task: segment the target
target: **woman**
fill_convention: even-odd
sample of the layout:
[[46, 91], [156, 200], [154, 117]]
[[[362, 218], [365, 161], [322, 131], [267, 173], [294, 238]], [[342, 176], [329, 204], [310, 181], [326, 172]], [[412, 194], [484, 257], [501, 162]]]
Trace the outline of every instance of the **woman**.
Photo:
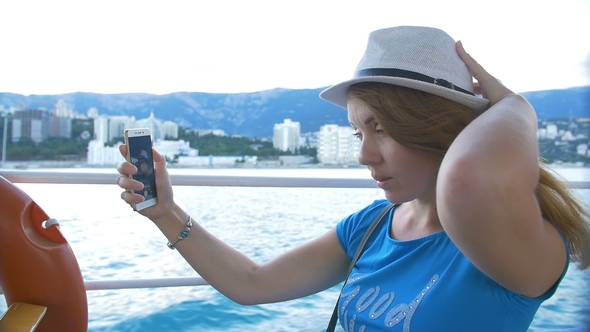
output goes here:
[[134, 164], [138, 170], [135, 176], [135, 178], [143, 184], [143, 187], [141, 191], [134, 192], [145, 197], [145, 199], [150, 199], [156, 196], [153, 191], [155, 188], [154, 181], [152, 176], [154, 171], [153, 166], [153, 162], [149, 159], [146, 150], [141, 150], [140, 154], [135, 158], [136, 162]]
[[[554, 293], [567, 269], [570, 258], [586, 269], [590, 263], [590, 231], [585, 219], [589, 215], [568, 192], [565, 185], [539, 163], [535, 112], [523, 97], [513, 93], [487, 72], [444, 32], [433, 28], [405, 26], [378, 30], [370, 34], [366, 52], [358, 67], [354, 78], [323, 91], [320, 97], [347, 109], [349, 120], [361, 142], [359, 162], [367, 166], [387, 200], [378, 200], [340, 222], [336, 227], [317, 239], [295, 248], [264, 264], [257, 264], [211, 235], [175, 204], [164, 158], [154, 151], [159, 203], [141, 212], [153, 221], [193, 268], [216, 289], [239, 304], [255, 304], [291, 300], [321, 291], [348, 279], [337, 307], [341, 323], [345, 331], [373, 331], [388, 329], [395, 331], [526, 331], [539, 305]], [[360, 239], [371, 222], [390, 202], [397, 204], [366, 245], [366, 249], [348, 277], [347, 270]], [[126, 177], [138, 171], [132, 164], [123, 163], [118, 166], [118, 185], [125, 190], [121, 197], [128, 203], [139, 203], [143, 198], [130, 192], [141, 188], [141, 184]], [[471, 72], [478, 83], [474, 86]]]

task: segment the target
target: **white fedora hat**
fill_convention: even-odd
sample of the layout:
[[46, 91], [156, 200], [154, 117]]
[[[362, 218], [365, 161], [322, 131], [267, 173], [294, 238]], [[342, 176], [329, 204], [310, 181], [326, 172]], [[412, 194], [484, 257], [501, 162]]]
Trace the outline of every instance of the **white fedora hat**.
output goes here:
[[472, 74], [456, 52], [454, 39], [442, 30], [428, 27], [408, 26], [395, 27], [377, 30], [370, 33], [366, 50], [364, 55], [357, 67], [353, 78], [330, 87], [320, 93], [320, 98], [346, 109], [346, 95], [349, 87], [355, 83], [368, 82], [378, 82], [401, 86], [423, 91], [457, 102], [477, 112], [484, 112], [489, 106], [489, 100], [474, 95]]

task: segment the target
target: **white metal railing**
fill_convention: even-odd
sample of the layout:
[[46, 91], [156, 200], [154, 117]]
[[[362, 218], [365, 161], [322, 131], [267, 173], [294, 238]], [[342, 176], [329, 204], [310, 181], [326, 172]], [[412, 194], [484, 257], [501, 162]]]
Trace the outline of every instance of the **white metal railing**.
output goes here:
[[[176, 278], [165, 278], [143, 279], [129, 279], [107, 280], [88, 280], [84, 281], [86, 291], [93, 290], [125, 289], [142, 288], [178, 287], [187, 286], [204, 286], [209, 285], [202, 277], [178, 277]], [[4, 294], [3, 291], [0, 287], [0, 295]]]
[[[377, 188], [374, 180], [370, 179], [338, 178], [313, 178], [291, 177], [245, 176], [215, 175], [198, 175], [176, 174], [172, 171], [170, 175], [173, 185], [190, 186], [219, 186], [242, 187], [297, 187], [320, 188]], [[120, 175], [115, 172], [73, 172], [51, 171], [23, 170], [10, 170], [0, 169], [0, 175], [14, 183], [41, 183], [64, 184], [106, 184], [115, 185], [115, 178]]]
[[[211, 175], [198, 175], [176, 174], [172, 172], [170, 176], [174, 186], [219, 186], [242, 187], [296, 187], [319, 188], [377, 188], [374, 180], [370, 179], [348, 178], [325, 178], [303, 177], [277, 177], [255, 176]], [[115, 184], [115, 179], [119, 174], [115, 172], [72, 172], [0, 169], [0, 175], [14, 183], [90, 184]], [[590, 181], [571, 181], [567, 184], [574, 189], [590, 189]]]
[[[373, 179], [293, 177], [232, 176], [226, 175], [196, 175], [176, 174], [170, 173], [172, 183], [176, 186], [218, 186], [241, 187], [296, 187], [319, 188], [377, 188]], [[14, 183], [74, 184], [115, 184], [115, 179], [119, 174], [115, 172], [91, 172], [77, 171], [73, 172], [55, 171], [49, 171], [0, 169], [0, 175]], [[206, 281], [199, 277], [179, 278], [135, 279], [121, 280], [101, 280], [85, 281], [86, 290], [171, 287], [209, 285]], [[567, 184], [574, 189], [590, 189], [590, 181], [572, 181]], [[1, 288], [0, 294], [4, 294]]]
[[186, 286], [198, 286], [209, 285], [202, 277], [178, 277], [176, 278], [166, 278], [144, 279], [131, 279], [109, 280], [104, 280], [84, 281], [86, 290], [124, 289], [139, 288], [177, 287]]

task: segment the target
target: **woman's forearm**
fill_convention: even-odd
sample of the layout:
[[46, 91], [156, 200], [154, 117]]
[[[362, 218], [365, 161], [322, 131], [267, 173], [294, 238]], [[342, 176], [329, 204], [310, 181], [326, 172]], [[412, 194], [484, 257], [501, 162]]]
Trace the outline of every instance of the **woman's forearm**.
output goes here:
[[[346, 274], [349, 262], [346, 254], [343, 250], [337, 237], [335, 227], [323, 235], [302, 245], [296, 246], [271, 260], [260, 264], [256, 263], [246, 256], [223, 242], [208, 232], [195, 221], [187, 237], [177, 242], [175, 247], [191, 266], [212, 286], [229, 298], [240, 304], [257, 304], [283, 301], [310, 295], [333, 286], [342, 281]], [[190, 217], [175, 203], [159, 218], [154, 221], [170, 242], [174, 243]]]
[[[254, 275], [258, 265], [248, 257], [226, 244], [209, 233], [193, 219], [193, 224], [186, 238], [176, 243], [175, 247], [186, 260], [209, 284], [234, 301], [245, 304], [255, 300], [255, 282]], [[154, 222], [170, 242], [174, 243], [182, 230], [184, 229], [189, 218], [188, 214], [175, 204], [170, 211]]]

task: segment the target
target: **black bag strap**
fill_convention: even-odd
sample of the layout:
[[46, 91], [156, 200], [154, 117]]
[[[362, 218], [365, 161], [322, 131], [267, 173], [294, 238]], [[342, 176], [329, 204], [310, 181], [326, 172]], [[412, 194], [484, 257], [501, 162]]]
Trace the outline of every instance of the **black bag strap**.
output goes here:
[[[352, 260], [347, 274], [347, 278], [343, 284], [342, 289], [346, 286], [346, 282], [351, 272], [357, 261], [360, 257], [369, 238], [375, 229], [380, 223], [383, 219], [386, 214], [396, 205], [391, 203], [375, 218], [369, 226], [359, 244]], [[341, 296], [342, 290], [341, 291], [335, 305], [328, 327], [327, 326], [326, 332], [334, 332], [338, 318], [338, 303]]]

